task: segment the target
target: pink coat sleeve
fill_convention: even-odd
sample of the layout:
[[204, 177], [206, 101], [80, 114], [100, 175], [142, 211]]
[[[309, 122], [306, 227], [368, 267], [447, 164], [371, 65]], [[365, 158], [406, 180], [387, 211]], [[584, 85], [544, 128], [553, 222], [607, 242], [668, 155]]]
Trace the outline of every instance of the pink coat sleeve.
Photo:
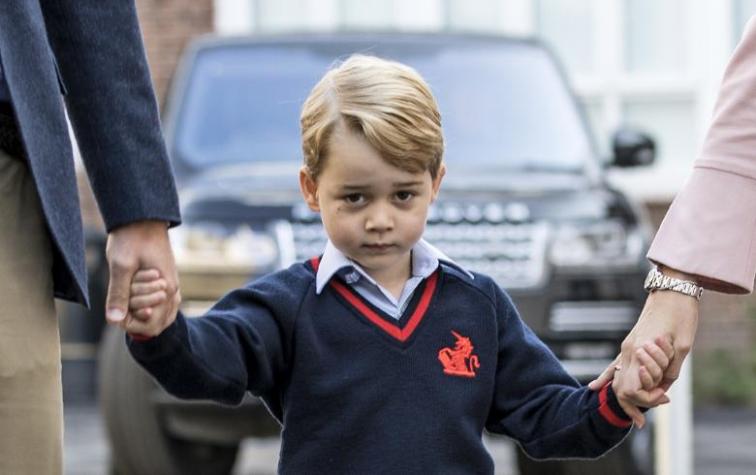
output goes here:
[[715, 108], [714, 116], [699, 157], [688, 180], [673, 202], [648, 252], [649, 260], [701, 277], [704, 288], [729, 293], [748, 293], [753, 291], [756, 272], [756, 17], [749, 21], [743, 36], [726, 69]]

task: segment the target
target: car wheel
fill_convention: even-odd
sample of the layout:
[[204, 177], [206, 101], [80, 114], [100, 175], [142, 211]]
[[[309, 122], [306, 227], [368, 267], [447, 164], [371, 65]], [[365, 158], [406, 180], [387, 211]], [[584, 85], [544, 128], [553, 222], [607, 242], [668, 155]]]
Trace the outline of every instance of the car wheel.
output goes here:
[[131, 357], [126, 347], [123, 332], [117, 327], [107, 327], [100, 346], [99, 365], [99, 393], [100, 405], [111, 447], [111, 461], [113, 472], [122, 475], [187, 474], [217, 475], [230, 473], [236, 460], [238, 445], [218, 445], [181, 439], [169, 435], [162, 425], [162, 416], [150, 396], [158, 389], [156, 384], [149, 376]]

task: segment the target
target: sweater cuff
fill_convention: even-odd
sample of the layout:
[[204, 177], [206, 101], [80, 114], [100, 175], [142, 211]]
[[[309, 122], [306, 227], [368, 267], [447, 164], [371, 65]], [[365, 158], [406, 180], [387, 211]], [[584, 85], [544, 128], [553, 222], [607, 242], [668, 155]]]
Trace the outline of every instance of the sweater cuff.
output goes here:
[[159, 334], [153, 337], [126, 333], [126, 342], [128, 347], [132, 354], [139, 359], [153, 359], [162, 355], [173, 351], [177, 345], [181, 345], [182, 337], [187, 331], [185, 317], [179, 312], [174, 322], [165, 329]]
[[604, 420], [613, 426], [624, 429], [629, 427], [632, 425], [632, 421], [627, 415], [621, 407], [612, 388], [612, 383], [608, 382], [598, 393], [599, 403], [598, 412]]

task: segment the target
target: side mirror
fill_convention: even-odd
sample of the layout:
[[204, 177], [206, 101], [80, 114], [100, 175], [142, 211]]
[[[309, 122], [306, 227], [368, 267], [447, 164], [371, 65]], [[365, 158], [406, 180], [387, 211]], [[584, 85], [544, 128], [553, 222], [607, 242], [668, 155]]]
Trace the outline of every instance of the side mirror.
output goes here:
[[647, 166], [654, 162], [656, 151], [655, 141], [647, 134], [631, 129], [620, 129], [612, 136], [612, 143], [614, 155], [612, 160], [609, 165], [622, 168], [640, 166]]

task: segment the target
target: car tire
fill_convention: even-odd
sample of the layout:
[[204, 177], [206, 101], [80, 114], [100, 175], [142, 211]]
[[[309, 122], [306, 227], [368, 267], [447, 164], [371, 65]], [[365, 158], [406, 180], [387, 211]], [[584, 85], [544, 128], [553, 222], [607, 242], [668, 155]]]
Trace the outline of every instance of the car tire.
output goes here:
[[107, 327], [100, 346], [98, 382], [100, 405], [110, 443], [112, 472], [119, 475], [153, 475], [158, 474], [217, 475], [230, 473], [234, 466], [239, 445], [219, 445], [185, 440], [171, 436], [162, 425], [162, 417], [152, 400], [152, 394], [159, 389], [156, 384], [142, 368], [137, 365], [128, 352], [121, 329], [114, 327]]

